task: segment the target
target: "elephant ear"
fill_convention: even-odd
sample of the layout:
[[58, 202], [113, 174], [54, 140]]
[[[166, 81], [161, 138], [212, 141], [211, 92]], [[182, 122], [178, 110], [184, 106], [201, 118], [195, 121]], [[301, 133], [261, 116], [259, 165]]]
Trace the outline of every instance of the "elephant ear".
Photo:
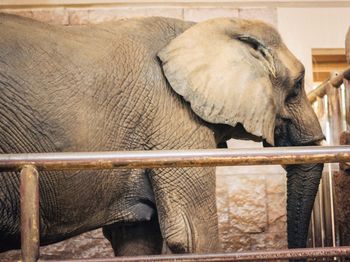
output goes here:
[[227, 124], [233, 126], [240, 122], [249, 133], [266, 139], [270, 144], [274, 145], [274, 133], [276, 110], [271, 79], [275, 76], [276, 72], [272, 50], [278, 45], [281, 40], [275, 29], [261, 22], [226, 18], [220, 18], [198, 23], [174, 39], [163, 49], [157, 54], [161, 60], [165, 76], [173, 89], [177, 93], [190, 103], [193, 111], [204, 120], [211, 123]]

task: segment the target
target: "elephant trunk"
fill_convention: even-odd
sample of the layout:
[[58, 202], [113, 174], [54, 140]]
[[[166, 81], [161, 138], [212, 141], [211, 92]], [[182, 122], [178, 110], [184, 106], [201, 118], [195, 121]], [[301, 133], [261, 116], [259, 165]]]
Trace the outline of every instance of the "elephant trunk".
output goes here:
[[322, 174], [323, 164], [302, 164], [300, 165], [290, 165], [286, 167], [287, 173], [287, 219], [288, 241], [288, 248], [302, 248], [306, 247], [309, 223], [314, 202], [314, 201]]

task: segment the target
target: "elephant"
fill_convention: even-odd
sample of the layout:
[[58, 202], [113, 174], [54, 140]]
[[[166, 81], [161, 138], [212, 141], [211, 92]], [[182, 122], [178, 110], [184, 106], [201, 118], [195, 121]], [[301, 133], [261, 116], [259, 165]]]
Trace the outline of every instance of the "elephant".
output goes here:
[[[304, 87], [304, 67], [287, 48], [276, 29], [263, 22], [233, 18], [218, 18], [197, 23], [162, 17], [136, 18], [98, 24], [67, 27], [46, 24], [8, 14], [0, 14], [0, 153], [13, 153], [190, 149], [213, 149], [224, 146], [230, 138], [248, 139], [262, 142], [266, 146], [301, 146], [318, 145], [324, 138], [318, 120], [307, 99]], [[156, 169], [61, 171], [40, 172], [40, 241], [43, 246], [102, 226], [104, 234], [110, 241], [116, 255], [129, 255], [171, 253], [207, 253], [220, 251], [219, 243], [215, 194], [215, 168], [161, 168]], [[321, 164], [286, 165], [288, 194], [287, 198], [288, 244], [290, 248], [304, 247], [306, 243], [308, 223], [323, 168]], [[0, 251], [20, 248], [19, 206], [19, 173], [5, 172], [0, 175]]]

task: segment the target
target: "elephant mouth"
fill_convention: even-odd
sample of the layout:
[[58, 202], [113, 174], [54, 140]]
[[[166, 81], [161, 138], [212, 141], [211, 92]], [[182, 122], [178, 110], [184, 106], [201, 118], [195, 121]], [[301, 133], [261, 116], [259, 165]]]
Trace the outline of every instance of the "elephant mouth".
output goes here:
[[[288, 143], [288, 146], [318, 146], [322, 145], [323, 141], [327, 140], [326, 139], [324, 135], [322, 136], [308, 141], [296, 143]], [[274, 147], [264, 139], [263, 142], [263, 146], [266, 147]], [[283, 146], [285, 145], [280, 145]]]
[[275, 142], [276, 146], [313, 146], [320, 145], [325, 138], [325, 137], [320, 127], [314, 129], [297, 126], [293, 121], [289, 120], [282, 120], [282, 123], [275, 128]]
[[274, 146], [269, 143], [264, 139], [263, 140], [263, 146], [266, 147], [272, 147]]
[[326, 140], [325, 136], [323, 134], [321, 137], [310, 140], [310, 141], [298, 143], [297, 143], [292, 146], [318, 146], [322, 144], [322, 142]]
[[287, 146], [318, 146], [322, 144], [322, 141], [326, 140], [324, 136], [321, 137], [319, 137], [302, 141], [303, 140], [299, 141], [293, 142], [295, 141], [289, 141], [289, 145]]

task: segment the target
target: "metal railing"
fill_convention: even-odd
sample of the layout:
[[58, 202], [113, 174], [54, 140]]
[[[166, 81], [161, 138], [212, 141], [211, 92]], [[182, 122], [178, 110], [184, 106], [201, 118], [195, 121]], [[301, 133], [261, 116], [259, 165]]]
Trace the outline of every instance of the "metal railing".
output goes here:
[[[243, 252], [220, 254], [191, 254], [164, 256], [165, 255], [151, 256], [125, 257], [106, 259], [89, 259], [88, 262], [142, 262], [188, 262], [217, 262], [240, 261], [260, 261], [288, 259], [317, 258], [328, 258], [341, 257], [349, 255], [350, 247], [329, 247], [327, 248], [316, 248], [294, 249], [251, 252]], [[66, 262], [71, 261], [78, 261], [76, 260], [66, 260]], [[45, 261], [44, 259], [39, 261]], [[49, 261], [53, 262], [53, 260]]]
[[[39, 257], [40, 236], [39, 227], [39, 175], [38, 170], [108, 169], [119, 168], [137, 168], [192, 167], [215, 166], [291, 164], [350, 162], [350, 146], [335, 146], [331, 147], [303, 147], [251, 149], [219, 150], [193, 150], [171, 151], [144, 151], [122, 152], [78, 153], [10, 154], [0, 154], [0, 171], [21, 171], [20, 180], [21, 227], [21, 248], [23, 261], [37, 261]], [[93, 259], [88, 261], [214, 261], [249, 261], [266, 260], [289, 259], [350, 256], [350, 247], [332, 247], [326, 248], [279, 250], [223, 254], [158, 256], [145, 256], [124, 258], [102, 259]], [[350, 79], [350, 66], [342, 72], [334, 75], [307, 95], [311, 103], [315, 102], [317, 98], [325, 96], [328, 90], [334, 87], [338, 88], [343, 82], [343, 78]]]
[[[316, 111], [321, 123], [322, 128], [325, 134], [327, 142], [325, 144], [334, 146], [339, 144], [339, 138], [341, 133], [347, 129], [346, 119], [348, 119], [349, 112], [349, 89], [342, 84], [347, 82], [350, 78], [350, 66], [340, 72], [332, 72], [327, 80], [322, 83], [308, 94], [309, 101], [313, 103], [317, 101], [317, 106]], [[316, 198], [309, 230], [309, 246], [315, 247], [336, 246], [340, 245], [338, 222], [337, 213], [337, 205], [335, 195], [334, 175], [339, 169], [338, 165], [332, 164], [326, 164], [324, 170], [324, 172]]]
[[[143, 151], [84, 153], [5, 154], [0, 155], [0, 171], [21, 171], [20, 195], [21, 209], [21, 244], [23, 261], [37, 261], [39, 257], [39, 197], [38, 170], [106, 169], [121, 168], [131, 168], [197, 167], [210, 166], [289, 164], [316, 163], [350, 162], [350, 146], [338, 146], [334, 147], [296, 147], [252, 149], [233, 149], [162, 151]], [[283, 250], [222, 254], [161, 256], [149, 256], [92, 260], [90, 261], [249, 261], [315, 257], [338, 257], [350, 255], [350, 247], [336, 247], [328, 248]]]
[[335, 72], [331, 75], [329, 79], [328, 79], [322, 83], [317, 87], [308, 93], [308, 98], [311, 103], [317, 102], [317, 98], [323, 98], [327, 93], [327, 89], [338, 88], [343, 84], [343, 80], [346, 79], [350, 80], [350, 66], [343, 71], [341, 72]]

